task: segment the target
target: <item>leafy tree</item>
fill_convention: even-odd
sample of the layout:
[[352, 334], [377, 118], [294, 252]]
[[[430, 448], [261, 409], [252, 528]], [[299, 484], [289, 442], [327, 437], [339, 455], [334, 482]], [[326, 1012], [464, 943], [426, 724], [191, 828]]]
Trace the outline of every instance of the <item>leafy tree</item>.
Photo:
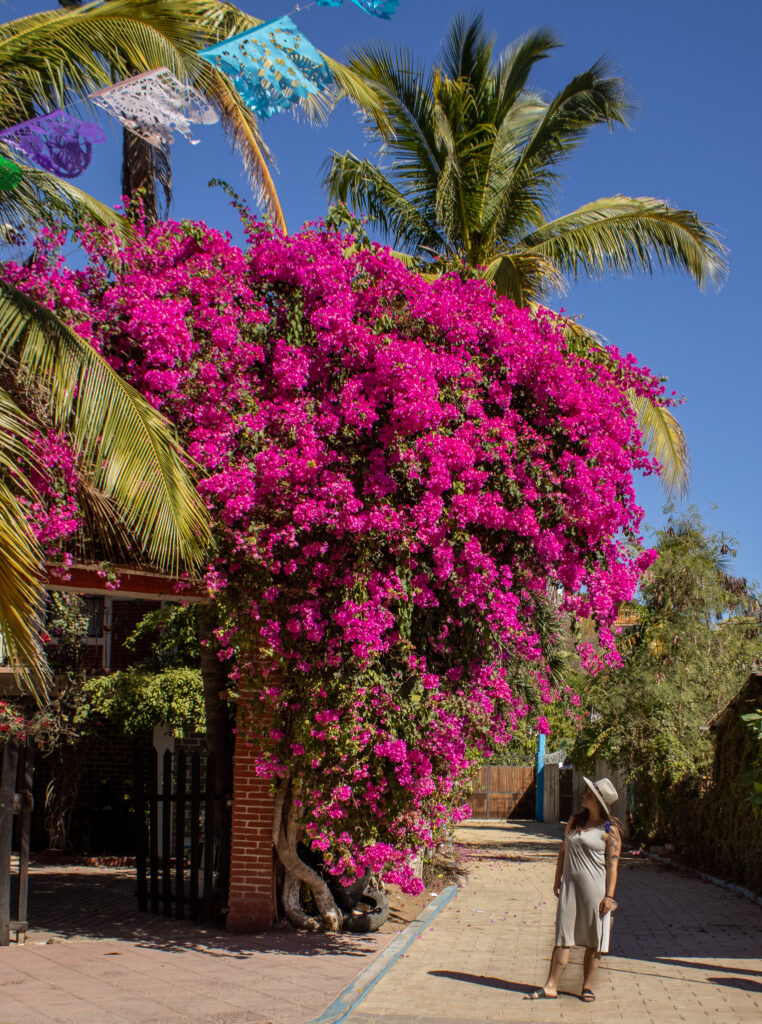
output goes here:
[[146, 656], [126, 669], [85, 680], [82, 689], [84, 704], [78, 720], [83, 723], [91, 719], [104, 719], [115, 723], [128, 734], [138, 734], [164, 724], [176, 737], [205, 731], [204, 693], [199, 665], [201, 650], [199, 643], [194, 608], [175, 604], [145, 614], [124, 644], [128, 649], [147, 648]]
[[[455, 17], [445, 38], [439, 60], [432, 70], [405, 48], [379, 43], [362, 45], [350, 54], [349, 67], [374, 85], [394, 134], [391, 138], [371, 114], [363, 121], [367, 138], [380, 146], [377, 159], [362, 159], [350, 152], [330, 158], [326, 180], [328, 194], [365, 213], [392, 243], [428, 272], [465, 265], [484, 275], [500, 293], [531, 309], [564, 287], [567, 279], [673, 268], [688, 273], [701, 288], [721, 281], [727, 271], [725, 250], [713, 228], [691, 211], [681, 210], [658, 198], [615, 195], [594, 200], [560, 217], [552, 214], [563, 178], [562, 165], [595, 126], [626, 124], [630, 106], [623, 80], [612, 76], [610, 62], [599, 59], [548, 100], [528, 82], [533, 69], [561, 44], [546, 28], [522, 37], [497, 56], [480, 14]], [[667, 488], [686, 488], [689, 455], [681, 429], [669, 412], [635, 401], [653, 452], [664, 462]], [[595, 334], [570, 321], [566, 327], [570, 339], [596, 345], [601, 342]]]
[[590, 717], [576, 745], [573, 758], [581, 763], [601, 756], [613, 766], [625, 768], [638, 785], [644, 827], [658, 832], [663, 796], [683, 777], [706, 775], [711, 768], [712, 744], [701, 728], [734, 695], [762, 654], [762, 628], [757, 587], [728, 573], [729, 560], [734, 554], [732, 540], [707, 528], [695, 508], [681, 515], [670, 513], [665, 526], [656, 533], [658, 558], [641, 584], [639, 600], [623, 609], [624, 628], [617, 642], [623, 662], [583, 681], [581, 692]]
[[29, 717], [26, 708], [0, 702], [0, 732], [21, 736], [31, 735], [50, 759], [51, 778], [45, 793], [45, 821], [51, 848], [66, 849], [70, 844], [70, 823], [86, 761], [87, 742], [107, 720], [129, 735], [149, 731], [156, 725], [167, 725], [176, 737], [204, 731], [205, 723], [203, 689], [198, 665], [199, 653], [193, 610], [177, 605], [145, 615], [125, 644], [134, 649], [139, 642], [151, 641], [149, 656], [128, 669], [99, 677], [87, 677], [87, 643], [88, 617], [85, 601], [77, 594], [53, 592], [48, 596], [46, 624], [43, 640], [55, 687], [48, 699]]
[[84, 705], [81, 718], [101, 718], [115, 723], [128, 735], [144, 733], [159, 725], [166, 726], [174, 736], [180, 737], [204, 731], [205, 721], [203, 689], [200, 669], [183, 666], [179, 666], [156, 671], [144, 666], [135, 665], [107, 676], [98, 676], [86, 681], [83, 688]]

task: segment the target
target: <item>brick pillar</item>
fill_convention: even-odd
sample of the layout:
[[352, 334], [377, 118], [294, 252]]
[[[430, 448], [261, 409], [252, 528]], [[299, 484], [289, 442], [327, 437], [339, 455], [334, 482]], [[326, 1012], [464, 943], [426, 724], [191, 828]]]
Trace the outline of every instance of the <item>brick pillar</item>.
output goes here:
[[226, 927], [229, 932], [246, 933], [266, 930], [271, 926], [274, 916], [272, 827], [273, 829], [273, 799], [270, 793], [269, 781], [259, 778], [254, 772], [254, 751], [248, 745], [241, 729], [235, 738], [230, 884]]

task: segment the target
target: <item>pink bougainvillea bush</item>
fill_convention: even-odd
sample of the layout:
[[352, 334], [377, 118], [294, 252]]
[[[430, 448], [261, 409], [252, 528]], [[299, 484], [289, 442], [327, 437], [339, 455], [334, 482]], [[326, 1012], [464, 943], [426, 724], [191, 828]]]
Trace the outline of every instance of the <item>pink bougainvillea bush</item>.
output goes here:
[[581, 652], [587, 661], [616, 657], [610, 630], [619, 602], [630, 597], [653, 555], [640, 549], [632, 472], [653, 473], [626, 396], [627, 388], [664, 402], [659, 381], [613, 350], [570, 353], [550, 316], [538, 319], [497, 297], [485, 283], [452, 275], [431, 282], [408, 270], [385, 249], [352, 245], [353, 239], [316, 224], [291, 238], [251, 221], [246, 251], [204, 224], [164, 222], [123, 245], [107, 232], [91, 230], [82, 238], [90, 260], [83, 270], [69, 271], [43, 239], [29, 268], [8, 266], [6, 276], [51, 304], [172, 420], [205, 474], [200, 486], [215, 516], [218, 551], [206, 579], [225, 616], [217, 636], [241, 692], [237, 726], [258, 752], [258, 771], [274, 781], [281, 824], [278, 849], [291, 878], [307, 877], [294, 859], [299, 836], [321, 851], [330, 871], [349, 878], [370, 868], [414, 891], [407, 859], [448, 824], [469, 814], [463, 795], [475, 754], [487, 755], [507, 744], [518, 719], [529, 714], [546, 730], [542, 707], [558, 693], [548, 669], [561, 611], [593, 617], [600, 628], [600, 645]]

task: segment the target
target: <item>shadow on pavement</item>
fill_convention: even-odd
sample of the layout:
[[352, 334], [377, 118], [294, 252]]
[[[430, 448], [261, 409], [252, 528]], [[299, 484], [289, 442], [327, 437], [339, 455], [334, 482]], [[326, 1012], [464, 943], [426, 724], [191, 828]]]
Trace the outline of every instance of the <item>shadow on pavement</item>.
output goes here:
[[758, 970], [743, 968], [731, 965], [724, 966], [716, 963], [712, 963], [689, 960], [681, 960], [670, 957], [667, 962], [671, 965], [707, 970], [723, 971], [728, 973], [745, 975], [762, 976], [762, 970]]
[[538, 986], [510, 981], [506, 979], [445, 970], [428, 971], [429, 976], [445, 978], [492, 988], [528, 994], [534, 991]]
[[468, 860], [470, 856], [485, 860], [520, 862], [531, 860], [550, 860], [556, 858], [557, 848], [553, 845], [549, 845], [548, 840], [561, 840], [564, 826], [530, 821], [476, 821], [475, 822], [458, 825], [459, 841], [456, 846], [463, 857]]
[[721, 986], [736, 988], [741, 990], [753, 992], [762, 992], [762, 983], [746, 978], [711, 977], [707, 979], [708, 981]]
[[345, 933], [340, 935], [304, 934], [286, 930], [240, 936], [228, 934], [224, 930], [139, 912], [136, 900], [136, 882], [134, 870], [119, 868], [47, 868], [31, 871], [29, 877], [28, 942], [37, 944], [79, 940], [108, 939], [133, 943], [140, 947], [175, 952], [192, 950], [216, 957], [243, 959], [264, 952], [311, 957], [338, 954], [344, 956], [364, 956], [378, 948], [377, 938]]
[[[539, 989], [536, 984], [527, 984], [494, 977], [477, 975], [454, 971], [436, 970], [427, 972], [429, 976], [445, 978], [457, 981], [528, 995]], [[580, 994], [559, 988], [559, 996], [569, 996], [578, 999]]]

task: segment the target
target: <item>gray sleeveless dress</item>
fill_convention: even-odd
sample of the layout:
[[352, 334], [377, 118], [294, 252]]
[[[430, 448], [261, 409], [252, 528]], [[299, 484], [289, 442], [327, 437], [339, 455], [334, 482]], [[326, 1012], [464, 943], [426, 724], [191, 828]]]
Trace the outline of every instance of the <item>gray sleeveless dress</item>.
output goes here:
[[608, 953], [611, 919], [611, 913], [600, 917], [599, 906], [605, 895], [605, 848], [606, 834], [603, 826], [570, 833], [566, 838], [563, 874], [557, 911], [555, 945], [560, 946], [582, 946], [594, 948], [601, 953]]

